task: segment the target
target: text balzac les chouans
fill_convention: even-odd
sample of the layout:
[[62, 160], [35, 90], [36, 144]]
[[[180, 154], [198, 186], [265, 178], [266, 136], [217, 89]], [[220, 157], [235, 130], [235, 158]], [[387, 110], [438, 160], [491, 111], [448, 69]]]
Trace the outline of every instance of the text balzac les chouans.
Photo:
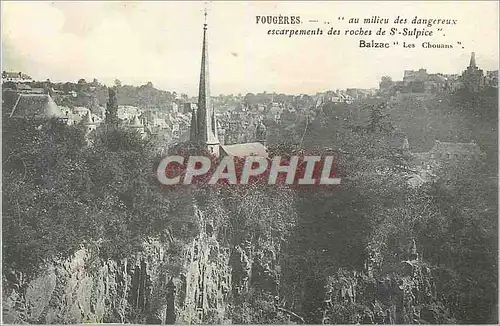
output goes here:
[[[303, 23], [300, 16], [270, 15], [259, 15], [255, 17], [256, 24], [279, 25], [295, 25]], [[433, 31], [426, 28], [404, 28], [400, 30], [392, 26], [387, 34], [391, 36], [398, 34], [404, 36], [414, 37], [416, 39], [423, 36], [429, 37], [433, 36]], [[324, 31], [320, 28], [314, 29], [269, 29], [267, 35], [287, 35], [291, 37], [295, 35], [323, 35]], [[411, 24], [424, 25], [429, 28], [435, 25], [456, 25], [457, 21], [453, 19], [433, 19], [435, 18], [426, 19], [416, 16], [411, 20]], [[370, 36], [375, 33], [370, 29], [360, 27], [355, 29], [344, 29], [344, 35], [351, 36]], [[388, 24], [390, 19], [377, 19], [378, 15], [373, 17], [361, 20], [364, 24]], [[367, 41], [361, 40], [360, 47], [389, 47], [389, 44], [380, 43], [376, 43], [372, 40], [369, 45]], [[329, 35], [342, 35], [341, 30], [332, 28], [326, 33]], [[396, 24], [405, 24], [409, 21], [399, 17], [393, 22]], [[378, 32], [377, 35], [386, 35], [385, 31], [382, 33]]]

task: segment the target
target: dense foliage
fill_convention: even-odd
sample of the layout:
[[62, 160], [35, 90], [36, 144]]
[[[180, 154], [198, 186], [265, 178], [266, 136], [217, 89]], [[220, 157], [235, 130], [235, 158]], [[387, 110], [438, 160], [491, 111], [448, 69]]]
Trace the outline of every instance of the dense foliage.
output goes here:
[[[497, 319], [497, 190], [496, 169], [491, 159], [481, 162], [450, 162], [435, 173], [440, 176], [422, 188], [410, 188], [405, 180], [412, 169], [412, 156], [392, 148], [386, 140], [397, 133], [393, 117], [398, 104], [376, 103], [346, 111], [328, 103], [312, 122], [304, 140], [308, 147], [332, 145], [338, 152], [337, 160], [343, 179], [340, 189], [327, 193], [303, 194], [297, 202], [298, 225], [284, 252], [282, 294], [288, 298], [290, 307], [313, 323], [454, 323], [495, 323]], [[484, 104], [474, 118], [471, 113], [477, 106], [467, 109], [466, 95], [456, 95], [448, 99], [465, 105], [461, 116], [480, 125], [463, 127], [462, 134], [480, 134], [483, 125], [496, 115], [495, 108], [483, 94], [476, 99]], [[409, 277], [403, 262], [409, 259], [414, 242], [422, 265], [413, 268], [417, 276]], [[387, 314], [386, 310], [399, 301], [412, 302], [410, 306], [396, 307], [397, 313]], [[328, 283], [339, 293], [325, 306]], [[380, 297], [380, 284], [402, 284], [388, 287], [388, 298]], [[489, 155], [497, 155], [484, 143], [480, 143]], [[404, 291], [417, 292], [419, 297], [404, 296]], [[437, 108], [432, 115], [438, 115], [448, 108]], [[358, 295], [356, 301], [347, 294], [357, 291]], [[451, 130], [442, 127], [437, 133], [444, 134]], [[419, 312], [413, 317], [411, 309]], [[496, 134], [490, 141], [496, 142]], [[298, 127], [297, 134], [304, 132]]]
[[103, 255], [110, 257], [121, 257], [137, 250], [146, 236], [160, 235], [168, 229], [175, 229], [175, 236], [190, 237], [188, 226], [189, 218], [179, 219], [179, 213], [184, 207], [182, 193], [171, 193], [167, 196], [157, 190], [152, 167], [157, 157], [151, 145], [129, 130], [117, 128], [102, 128], [92, 137], [93, 146], [87, 146], [83, 129], [67, 126], [55, 121], [43, 122], [14, 120], [4, 124], [3, 135], [3, 246], [4, 267], [27, 271], [36, 271], [39, 265], [55, 257], [65, 257], [83, 244], [99, 242]]
[[[277, 295], [267, 297], [253, 288], [236, 307], [237, 321], [243, 323], [302, 322], [278, 310], [277, 300], [286, 308], [310, 323], [495, 323], [497, 319], [497, 207], [496, 150], [490, 145], [496, 143], [495, 126], [491, 123], [496, 115], [496, 106], [491, 100], [495, 94], [459, 94], [425, 102], [405, 97], [401, 102], [368, 101], [367, 105], [344, 108], [345, 104], [325, 103], [311, 121], [298, 122], [294, 130], [278, 129], [277, 140], [284, 137], [293, 141], [270, 145], [270, 153], [276, 155], [301, 153], [301, 146], [336, 152], [336, 163], [343, 179], [341, 187], [325, 191], [297, 192], [293, 203], [297, 218], [282, 248], [280, 258], [280, 284], [277, 293], [268, 288], [264, 293]], [[412, 188], [406, 181], [414, 169], [411, 154], [391, 146], [390, 139], [402, 133], [396, 126], [414, 130], [416, 135], [449, 141], [477, 139], [487, 154], [486, 161], [450, 161], [434, 171], [437, 177], [422, 187]], [[421, 124], [415, 124], [415, 117], [422, 119], [438, 119], [433, 124], [443, 123], [430, 134], [418, 129]], [[417, 110], [435, 102], [430, 118], [411, 111], [410, 107]], [[451, 128], [442, 118], [442, 114], [454, 118]], [[417, 142], [417, 148], [425, 148], [425, 142], [413, 137]], [[403, 112], [411, 112], [412, 118], [401, 120]], [[452, 113], [451, 105], [457, 105], [461, 110]]]
[[[190, 207], [194, 199], [203, 211], [212, 231], [216, 231], [219, 242], [252, 261], [250, 278], [246, 269], [233, 265], [233, 290], [228, 317], [238, 323], [497, 323], [497, 178], [495, 152], [496, 137], [488, 138], [496, 129], [491, 122], [496, 115], [490, 93], [474, 97], [458, 93], [452, 96], [422, 101], [404, 97], [393, 102], [374, 100], [347, 109], [345, 104], [325, 103], [311, 118], [299, 119], [291, 130], [278, 129], [276, 140], [288, 132], [288, 142], [275, 142], [269, 149], [270, 155], [288, 155], [303, 153], [305, 149], [333, 153], [342, 184], [337, 187], [303, 191], [283, 186], [256, 185], [224, 187], [160, 187], [153, 177], [159, 158], [152, 144], [130, 131], [107, 122], [91, 136], [79, 127], [68, 127], [55, 121], [6, 121], [3, 130], [3, 245], [4, 268], [34, 272], [49, 259], [66, 257], [81, 245], [98, 243], [103, 257], [120, 258], [137, 251], [145, 237], [156, 236], [175, 241], [179, 247], [197, 233], [200, 226]], [[421, 187], [412, 188], [407, 181], [414, 169], [411, 154], [390, 143], [404, 128], [411, 135], [421, 135], [417, 147], [424, 148], [428, 140], [448, 136], [447, 140], [461, 140], [476, 135], [481, 146], [488, 154], [486, 161], [451, 161], [435, 171], [436, 178]], [[171, 153], [206, 155], [200, 144], [180, 144]], [[451, 113], [451, 105], [456, 105], [461, 111]], [[107, 108], [116, 107], [114, 96]], [[181, 256], [179, 251], [170, 251], [171, 256]], [[246, 100], [255, 101], [255, 97], [247, 96]]]
[[116, 93], [115, 89], [112, 88], [108, 90], [109, 95], [109, 99], [106, 106], [105, 117], [105, 123], [110, 126], [115, 126], [119, 124], [118, 111], [118, 102], [116, 97]]

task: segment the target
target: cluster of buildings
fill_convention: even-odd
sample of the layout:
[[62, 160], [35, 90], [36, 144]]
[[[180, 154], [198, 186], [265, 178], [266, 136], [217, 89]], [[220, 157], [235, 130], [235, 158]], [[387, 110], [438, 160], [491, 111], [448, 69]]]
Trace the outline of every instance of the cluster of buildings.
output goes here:
[[[426, 183], [433, 181], [445, 170], [453, 166], [461, 165], [468, 162], [479, 162], [484, 160], [486, 153], [482, 151], [479, 145], [473, 141], [467, 143], [453, 142], [445, 142], [436, 140], [433, 146], [429, 151], [412, 153], [408, 139], [404, 133], [397, 132], [387, 138], [387, 145], [390, 150], [393, 150], [396, 157], [405, 157], [406, 159], [401, 161], [401, 164], [395, 164], [401, 176], [411, 187], [416, 188], [421, 186]], [[392, 174], [396, 171], [390, 169], [386, 159], [379, 159], [374, 162], [377, 167], [373, 172], [359, 173], [355, 178], [361, 175], [377, 175]]]
[[6, 114], [10, 118], [17, 118], [24, 119], [28, 118], [33, 119], [57, 118], [63, 121], [69, 125], [73, 125], [83, 123], [89, 130], [93, 130], [103, 121], [104, 117], [105, 108], [100, 107], [99, 113], [93, 113], [88, 108], [80, 107], [69, 108], [64, 106], [57, 105], [49, 93], [17, 93], [13, 108]]
[[[71, 90], [67, 92], [52, 88], [50, 81], [42, 82], [35, 82], [24, 73], [13, 73], [3, 72], [3, 94], [2, 101], [4, 113], [9, 118], [21, 118], [40, 119], [56, 117], [69, 125], [84, 125], [89, 134], [103, 122], [105, 118], [106, 107], [99, 105], [75, 106], [74, 101], [66, 101], [65, 98], [74, 98], [78, 96], [76, 92]], [[159, 137], [161, 141], [167, 144], [173, 142], [185, 140], [189, 132], [190, 116], [177, 109], [178, 103], [172, 103], [170, 112], [152, 108], [146, 109], [128, 105], [119, 105], [117, 112], [118, 117], [124, 125], [136, 130], [145, 137], [150, 136]]]
[[21, 72], [9, 72], [3, 71], [2, 74], [2, 83], [12, 82], [15, 83], [28, 83], [33, 82], [33, 78], [30, 76]]
[[226, 144], [250, 141], [255, 138], [255, 132], [258, 126], [262, 124], [271, 122], [276, 124], [280, 124], [286, 116], [295, 116], [298, 114], [297, 109], [283, 102], [272, 102], [267, 104], [260, 104], [249, 106], [242, 105], [232, 110], [228, 110], [220, 113], [216, 113], [220, 127], [224, 129], [224, 141]]
[[220, 112], [216, 112], [217, 119], [220, 126], [224, 131], [224, 140], [225, 144], [246, 142], [255, 139], [255, 132], [258, 126], [263, 122], [267, 124], [281, 125], [286, 129], [293, 128], [298, 121], [314, 117], [322, 106], [327, 103], [343, 103], [350, 104], [356, 101], [372, 97], [377, 94], [378, 89], [363, 89], [352, 88], [345, 90], [335, 90], [318, 93], [312, 96], [306, 95], [297, 96], [294, 101], [279, 99], [271, 95], [270, 100], [255, 104], [249, 105], [242, 102], [237, 105], [230, 108], [220, 107]]
[[[30, 80], [24, 79], [23, 81], [15, 80], [10, 80], [3, 82], [2, 87], [3, 91], [7, 91], [12, 92], [23, 94], [44, 94], [48, 93], [53, 94], [61, 94], [62, 92], [58, 90], [55, 90], [50, 87], [50, 83], [47, 82], [39, 83], [38, 87], [31, 86], [34, 80]], [[72, 92], [71, 94], [67, 94], [73, 96]], [[76, 96], [76, 94], [73, 95]], [[18, 73], [21, 74], [23, 73]]]
[[393, 81], [385, 76], [380, 83], [379, 88], [382, 93], [435, 93], [445, 91], [454, 91], [458, 89], [465, 88], [472, 92], [478, 92], [485, 87], [498, 87], [498, 70], [485, 72], [477, 67], [475, 59], [475, 53], [472, 52], [469, 65], [462, 74], [440, 74], [442, 73], [429, 74], [426, 69], [412, 70], [404, 70], [403, 81]]
[[[3, 96], [3, 105], [4, 113], [8, 118], [15, 119], [30, 119], [41, 120], [51, 118], [55, 118], [62, 121], [68, 125], [80, 125], [84, 126], [88, 136], [104, 121], [105, 117], [106, 108], [102, 106], [98, 106], [93, 110], [86, 107], [80, 106], [69, 107], [64, 105], [58, 104], [54, 101], [53, 96], [57, 96], [59, 92], [45, 88], [33, 88], [25, 84], [16, 84], [14, 88], [4, 89]], [[143, 121], [139, 121], [140, 113], [139, 109], [134, 110], [129, 107], [122, 107], [117, 110], [120, 117], [124, 118], [124, 123], [144, 135], [146, 130]], [[6, 97], [12, 105], [4, 107]], [[132, 117], [128, 115], [132, 112], [137, 113]], [[19, 87], [23, 85], [28, 87]]]
[[[378, 90], [353, 88], [319, 93], [311, 97], [299, 98], [301, 105], [272, 99], [264, 103], [245, 105], [239, 95], [239, 104], [231, 108], [225, 107], [219, 113], [214, 104], [215, 99], [210, 96], [208, 68], [207, 25], [205, 22], [203, 32], [202, 59], [197, 103], [174, 101], [167, 111], [153, 108], [141, 108], [133, 106], [119, 105], [117, 114], [122, 123], [145, 137], [156, 137], [164, 147], [180, 142], [189, 141], [203, 144], [207, 150], [217, 156], [229, 155], [242, 157], [252, 155], [267, 157], [267, 129], [265, 123], [272, 121], [277, 123], [294, 121], [302, 116], [306, 118], [325, 103], [349, 103], [377, 95]], [[15, 83], [16, 87], [10, 91], [14, 96], [14, 105], [8, 114], [9, 118], [46, 118], [55, 117], [64, 121], [69, 125], [82, 124], [89, 135], [104, 121], [106, 108], [101, 106], [91, 109], [84, 107], [68, 107], [56, 104], [52, 97], [53, 89], [34, 89], [27, 85], [33, 79], [22, 73], [11, 73], [3, 72], [3, 81]], [[470, 63], [461, 76], [457, 75], [430, 74], [424, 69], [405, 71], [403, 81], [382, 80], [380, 90], [394, 90], [402, 92], [431, 92], [458, 87], [466, 87], [472, 91], [477, 91], [486, 86], [498, 86], [498, 71], [484, 73], [476, 66], [474, 53], [472, 53]], [[476, 143], [448, 143], [438, 141], [429, 152], [413, 154], [417, 170], [411, 177], [411, 183], [415, 185], [425, 182], [426, 177], [431, 176], [437, 163], [453, 160], [472, 159], [482, 159], [484, 154]], [[405, 151], [410, 151], [408, 141], [404, 135], [392, 146]]]
[[376, 95], [377, 91], [375, 88], [371, 89], [347, 88], [349, 89], [343, 90], [329, 91], [322, 93], [316, 94], [316, 107], [320, 106], [326, 102], [339, 103], [345, 103], [350, 104], [358, 100], [368, 98]]

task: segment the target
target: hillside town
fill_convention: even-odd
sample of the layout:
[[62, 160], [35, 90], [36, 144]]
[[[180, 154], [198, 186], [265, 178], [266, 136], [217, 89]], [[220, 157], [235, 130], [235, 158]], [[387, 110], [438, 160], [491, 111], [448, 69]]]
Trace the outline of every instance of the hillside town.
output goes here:
[[[2, 319], [10, 324], [80, 324], [84, 323], [165, 324], [497, 324], [498, 234], [498, 71], [484, 71], [472, 51], [454, 74], [427, 71], [425, 67], [410, 67], [400, 72], [401, 80], [381, 75], [378, 87], [337, 89], [334, 76], [326, 90], [312, 94], [284, 94], [269, 90], [243, 94], [212, 94], [210, 77], [221, 72], [209, 63], [210, 32], [204, 7], [205, 20], [198, 31], [202, 39], [192, 50], [198, 53], [199, 78], [190, 82], [198, 88], [197, 97], [158, 88], [150, 81], [140, 85], [127, 85], [111, 73], [114, 82], [106, 84], [98, 80], [53, 81], [50, 76], [31, 78], [32, 71], [2, 72], [2, 193]], [[252, 175], [258, 181], [250, 182], [250, 175], [271, 161], [274, 179]], [[201, 162], [219, 163], [214, 172]], [[303, 172], [303, 178], [296, 183], [288, 182]], [[283, 185], [275, 180], [286, 174]], [[127, 18], [133, 12], [123, 6]], [[302, 88], [302, 80], [293, 81]]]
[[[2, 75], [3, 91], [3, 110], [9, 119], [44, 118], [55, 117], [70, 125], [83, 125], [89, 136], [104, 122], [110, 90], [117, 94], [118, 107], [117, 115], [123, 125], [138, 132], [143, 138], [153, 139], [158, 143], [158, 152], [164, 152], [170, 147], [192, 139], [194, 113], [199, 111], [200, 98], [155, 89], [151, 82], [139, 87], [123, 86], [118, 79], [113, 87], [104, 86], [95, 79], [91, 83], [81, 79], [76, 82], [54, 83], [49, 80], [35, 81], [27, 74], [22, 72], [16, 73], [4, 71]], [[350, 88], [343, 90], [330, 90], [322, 93], [293, 95], [266, 93], [211, 96], [208, 100], [213, 103], [217, 127], [217, 141], [223, 146], [260, 142], [265, 145], [273, 142], [271, 134], [278, 129], [291, 130], [305, 121], [313, 119], [321, 112], [332, 105], [341, 105], [344, 110], [370, 99], [386, 98], [390, 101], [396, 101], [401, 98], [423, 98], [432, 99], [440, 94], [466, 89], [471, 92], [478, 92], [486, 88], [498, 88], [498, 71], [485, 72], [477, 66], [474, 53], [472, 53], [469, 64], [461, 74], [447, 75], [439, 73], [428, 74], [426, 69], [404, 70], [402, 81], [394, 81], [389, 77], [382, 77], [379, 88], [366, 89]], [[409, 177], [411, 184], [420, 185], [433, 175], [431, 168], [437, 161], [468, 156], [478, 159], [484, 154], [472, 138], [469, 143], [451, 143], [435, 139], [436, 144], [427, 152], [413, 152], [418, 170]], [[409, 152], [408, 137], [404, 133], [398, 146]], [[209, 90], [203, 94], [210, 94]]]

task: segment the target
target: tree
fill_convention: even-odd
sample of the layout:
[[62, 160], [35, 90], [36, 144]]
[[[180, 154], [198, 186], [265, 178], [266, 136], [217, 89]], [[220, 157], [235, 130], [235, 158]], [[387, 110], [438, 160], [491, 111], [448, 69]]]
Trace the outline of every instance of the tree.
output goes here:
[[372, 107], [370, 114], [370, 121], [368, 127], [368, 131], [372, 133], [376, 132], [380, 133], [387, 134], [393, 131], [394, 127], [391, 121], [387, 121], [388, 114], [384, 112], [387, 112], [388, 107], [386, 102], [383, 102], [378, 105]]
[[394, 83], [393, 82], [391, 77], [389, 76], [383, 76], [381, 79], [380, 85], [380, 89], [382, 89], [386, 90], [392, 87]]
[[93, 229], [92, 225], [85, 223], [89, 221], [77, 216], [83, 212], [73, 204], [79, 200], [72, 197], [85, 178], [85, 173], [82, 169], [82, 150], [85, 143], [83, 131], [76, 127], [69, 127], [58, 121], [46, 121], [40, 125], [40, 122], [19, 120], [19, 121], [10, 120], [3, 128], [3, 147], [5, 155], [3, 159], [3, 180], [5, 187], [3, 207], [3, 263], [10, 267], [27, 273], [39, 270], [39, 264], [48, 258], [65, 255], [81, 243], [82, 237], [88, 234], [87, 228]]
[[256, 94], [251, 93], [247, 93], [244, 98], [243, 100], [245, 105], [247, 106], [251, 106], [255, 104], [257, 104], [257, 99], [255, 95]]
[[118, 111], [118, 104], [116, 96], [116, 92], [114, 88], [111, 88], [108, 90], [109, 94], [109, 98], [105, 114], [105, 123], [109, 125], [115, 125], [115, 126], [119, 124]]
[[115, 79], [114, 84], [116, 88], [117, 86], [117, 88], [122, 86], [122, 84], [120, 80], [119, 79]]
[[428, 187], [427, 192], [438, 212], [436, 217], [418, 225], [417, 234], [421, 239], [422, 248], [427, 260], [435, 264], [439, 282], [437, 282], [438, 289], [447, 300], [451, 309], [460, 322], [469, 324], [498, 323], [496, 313], [498, 281], [498, 213], [497, 198], [498, 190], [497, 175], [492, 175], [485, 163], [474, 161], [464, 162], [452, 161], [440, 168], [438, 179]]
[[156, 156], [155, 148], [135, 132], [125, 128], [100, 128], [96, 131], [93, 146], [86, 146], [84, 129], [77, 126], [68, 126], [58, 120], [39, 122], [20, 120], [10, 120], [8, 124], [4, 124], [3, 135], [2, 179], [5, 185], [3, 196], [2, 218], [3, 224], [3, 267], [25, 273], [35, 274], [41, 271], [41, 264], [57, 257], [65, 259], [83, 244], [92, 244], [101, 238], [100, 253], [107, 258], [123, 257], [138, 251], [144, 237], [157, 235], [169, 227], [174, 230], [177, 241], [183, 237], [183, 225], [192, 218], [195, 214], [179, 214], [178, 210], [170, 216], [170, 210], [183, 209], [187, 204], [174, 204], [180, 197], [180, 191], [166, 196], [158, 190], [151, 173]]

